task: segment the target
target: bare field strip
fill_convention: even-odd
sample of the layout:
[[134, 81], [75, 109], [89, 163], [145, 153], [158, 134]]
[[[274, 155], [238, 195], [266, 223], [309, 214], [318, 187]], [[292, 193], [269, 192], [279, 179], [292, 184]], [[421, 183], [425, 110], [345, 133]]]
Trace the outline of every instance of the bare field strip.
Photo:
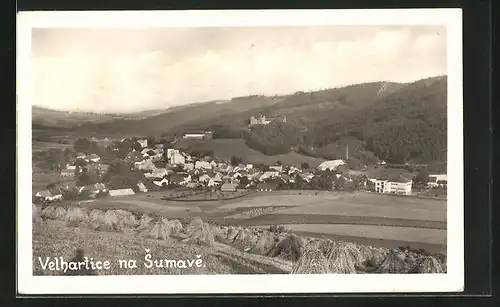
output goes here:
[[447, 230], [447, 226], [446, 222], [405, 219], [361, 216], [333, 215], [321, 215], [317, 214], [303, 215], [271, 214], [267, 214], [251, 218], [243, 219], [220, 218], [212, 217], [220, 222], [245, 226], [280, 224], [343, 224], [366, 225], [394, 226], [401, 227], [406, 227]]
[[323, 224], [284, 224], [283, 226], [292, 230], [293, 231], [313, 232], [318, 233], [340, 235], [358, 237], [370, 238], [386, 240], [392, 240], [424, 243], [433, 244], [446, 244], [446, 230], [424, 229], [405, 227], [370, 225], [357, 225]]
[[225, 204], [219, 207], [220, 209], [241, 208], [245, 207], [250, 208], [256, 207], [271, 206], [281, 207], [288, 206], [296, 207], [297, 206], [305, 206], [315, 204], [319, 202], [338, 200], [339, 196], [333, 194], [329, 196], [321, 196], [289, 195], [283, 194], [279, 195], [271, 194], [266, 195], [260, 195], [252, 198]]
[[287, 214], [291, 215], [295, 214], [300, 215], [336, 215], [357, 216], [380, 217], [421, 220], [440, 221], [446, 221], [446, 211], [439, 208], [430, 209], [412, 208], [399, 208], [382, 206], [370, 204], [361, 204], [346, 202], [332, 202], [327, 204], [321, 204], [306, 206], [300, 206], [293, 208], [287, 208], [278, 210], [272, 213], [276, 215], [283, 214]]

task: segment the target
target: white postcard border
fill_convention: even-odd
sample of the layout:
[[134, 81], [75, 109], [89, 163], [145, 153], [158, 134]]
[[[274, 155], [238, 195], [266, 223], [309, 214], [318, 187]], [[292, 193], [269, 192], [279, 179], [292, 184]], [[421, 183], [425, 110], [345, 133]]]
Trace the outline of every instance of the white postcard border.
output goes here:
[[[17, 113], [18, 117], [17, 166], [18, 171], [17, 184], [24, 187], [22, 193], [18, 189], [17, 208], [18, 294], [138, 294], [269, 293], [322, 293], [383, 292], [453, 292], [462, 291], [464, 286], [463, 165], [463, 137], [462, 34], [462, 13], [460, 9], [397, 9], [392, 10], [313, 10], [185, 11], [65, 12], [23, 12], [18, 14], [18, 84]], [[345, 275], [332, 274], [318, 275], [205, 275], [128, 276], [80, 276], [76, 277], [32, 276], [32, 254], [31, 185], [32, 178], [31, 117], [31, 75], [30, 70], [31, 28], [105, 28], [186, 27], [209, 26], [217, 27], [238, 26], [315, 26], [338, 25], [358, 26], [365, 25], [445, 25], [447, 29], [448, 115], [448, 187], [447, 218], [447, 274], [427, 274], [405, 275], [379, 274]]]

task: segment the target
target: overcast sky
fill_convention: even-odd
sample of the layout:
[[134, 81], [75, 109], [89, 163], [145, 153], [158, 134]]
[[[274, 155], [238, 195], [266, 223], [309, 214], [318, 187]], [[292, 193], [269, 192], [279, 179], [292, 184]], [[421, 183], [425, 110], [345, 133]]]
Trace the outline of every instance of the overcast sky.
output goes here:
[[112, 112], [130, 112], [151, 109], [164, 109], [175, 105], [221, 99], [251, 94], [284, 94], [373, 81], [409, 82], [428, 77], [446, 74], [446, 35], [444, 27], [407, 26], [403, 27], [377, 27], [330, 26], [326, 27], [278, 27], [216, 28], [171, 28], [130, 30], [120, 29], [33, 29], [32, 50], [34, 58], [34, 105], [62, 110]]

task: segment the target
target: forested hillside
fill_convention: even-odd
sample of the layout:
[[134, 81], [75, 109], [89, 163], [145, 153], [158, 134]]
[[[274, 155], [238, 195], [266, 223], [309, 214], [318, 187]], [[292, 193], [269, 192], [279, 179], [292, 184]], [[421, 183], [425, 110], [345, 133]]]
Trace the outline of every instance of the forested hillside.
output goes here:
[[309, 135], [310, 140], [315, 147], [321, 147], [336, 141], [341, 137], [348, 135], [353, 136], [365, 142], [367, 150], [372, 152], [380, 158], [395, 163], [400, 163], [410, 160], [422, 162], [446, 160], [447, 128], [447, 108], [446, 77], [439, 77], [419, 81], [408, 85], [386, 97], [377, 103], [364, 108], [358, 113], [330, 123], [318, 122]]
[[[370, 164], [379, 159], [394, 163], [399, 163], [411, 161], [423, 163], [446, 160], [447, 126], [447, 77], [441, 76], [406, 84], [386, 82], [374, 82], [309, 92], [299, 92], [283, 96], [270, 96], [254, 95], [223, 100], [192, 104], [168, 109], [156, 115], [134, 120], [121, 118], [105, 122], [80, 125], [74, 129], [79, 132], [96, 131], [105, 134], [120, 133], [137, 135], [168, 136], [179, 136], [193, 130], [212, 129], [214, 139], [243, 139], [248, 147], [268, 155], [286, 154], [291, 151], [296, 151], [310, 156], [328, 159], [345, 157], [347, 144], [349, 144], [349, 158]], [[258, 125], [248, 128], [249, 117], [263, 115], [267, 117], [286, 117], [286, 122], [275, 121], [267, 125]]]

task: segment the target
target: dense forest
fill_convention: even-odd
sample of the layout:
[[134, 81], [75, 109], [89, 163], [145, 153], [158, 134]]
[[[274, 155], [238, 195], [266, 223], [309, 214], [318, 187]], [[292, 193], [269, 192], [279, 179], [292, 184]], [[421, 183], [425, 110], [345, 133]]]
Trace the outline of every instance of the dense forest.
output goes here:
[[[364, 163], [372, 164], [379, 159], [385, 160], [390, 163], [403, 163], [407, 162], [426, 163], [446, 160], [447, 136], [447, 115], [446, 76], [421, 80], [404, 86], [385, 86], [385, 92], [381, 96], [380, 91], [372, 82], [365, 88], [349, 87], [347, 92], [332, 91], [319, 94], [297, 93], [285, 99], [292, 103], [273, 107], [277, 112], [267, 112], [270, 116], [282, 114], [300, 106], [302, 111], [295, 114], [295, 118], [317, 118], [304, 127], [304, 121], [273, 122], [267, 125], [254, 126], [251, 130], [241, 127], [218, 125], [214, 130], [214, 138], [244, 138], [248, 146], [269, 155], [283, 154], [295, 149], [305, 155], [320, 157], [328, 159], [345, 158], [347, 145], [349, 146], [351, 159], [356, 159]], [[326, 107], [325, 101], [318, 98], [335, 100], [334, 107]], [[338, 104], [347, 104], [355, 107], [339, 107]], [[368, 102], [370, 92], [372, 101]]]

